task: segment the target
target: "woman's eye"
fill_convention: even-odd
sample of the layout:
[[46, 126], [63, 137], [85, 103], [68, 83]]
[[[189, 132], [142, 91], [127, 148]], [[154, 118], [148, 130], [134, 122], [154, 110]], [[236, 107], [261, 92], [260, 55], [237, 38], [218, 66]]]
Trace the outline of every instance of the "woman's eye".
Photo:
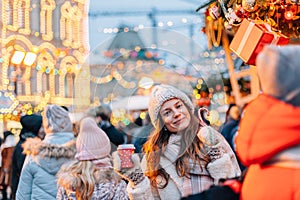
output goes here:
[[176, 108], [181, 108], [182, 106], [182, 104], [178, 104]]
[[170, 111], [166, 111], [162, 114], [165, 116], [169, 115], [170, 113]]

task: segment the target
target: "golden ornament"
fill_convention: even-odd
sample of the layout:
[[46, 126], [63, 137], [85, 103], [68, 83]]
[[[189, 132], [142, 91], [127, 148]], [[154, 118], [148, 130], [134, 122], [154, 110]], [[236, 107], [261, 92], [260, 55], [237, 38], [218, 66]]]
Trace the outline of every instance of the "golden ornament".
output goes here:
[[258, 8], [258, 6], [256, 0], [242, 0], [242, 5], [243, 9], [249, 12], [253, 12], [257, 10]]

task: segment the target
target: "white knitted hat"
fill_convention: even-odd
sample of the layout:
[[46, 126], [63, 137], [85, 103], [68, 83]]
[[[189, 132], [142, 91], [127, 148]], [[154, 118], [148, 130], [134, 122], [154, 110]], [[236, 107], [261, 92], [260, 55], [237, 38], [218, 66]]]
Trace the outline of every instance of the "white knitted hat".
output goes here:
[[100, 128], [98, 126], [95, 120], [96, 119], [94, 119], [90, 117], [85, 117], [87, 118], [82, 119], [80, 123], [80, 129], [76, 142], [76, 146], [77, 152], [75, 156], [76, 159], [81, 160], [93, 160], [107, 157], [110, 153], [111, 148], [110, 141], [108, 137], [104, 131]]
[[194, 110], [194, 106], [190, 98], [183, 92], [179, 90], [172, 86], [168, 85], [161, 84], [153, 87], [150, 97], [148, 110], [151, 120], [152, 124], [156, 127], [160, 110], [163, 103], [169, 100], [176, 98], [182, 100], [186, 106], [190, 109], [193, 114]]
[[278, 46], [270, 45], [264, 47], [264, 48], [257, 57], [256, 62], [258, 73], [263, 92], [267, 94], [285, 101], [295, 106], [300, 106], [300, 84], [299, 80], [300, 74], [300, 70], [299, 66], [300, 60], [300, 45], [294, 45]]

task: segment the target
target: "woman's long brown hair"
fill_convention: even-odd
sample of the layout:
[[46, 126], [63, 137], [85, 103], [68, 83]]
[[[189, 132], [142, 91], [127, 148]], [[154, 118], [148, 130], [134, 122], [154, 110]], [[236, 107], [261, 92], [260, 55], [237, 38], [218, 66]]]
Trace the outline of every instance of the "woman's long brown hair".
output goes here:
[[[159, 185], [161, 189], [167, 186], [169, 178], [169, 176], [163, 168], [159, 165], [161, 155], [163, 154], [170, 138], [171, 134], [177, 134], [164, 130], [163, 126], [164, 126], [161, 116], [159, 116], [158, 124], [156, 125], [156, 129], [152, 132], [149, 138], [145, 144], [144, 143], [143, 149], [146, 155], [147, 167], [145, 174], [150, 179], [152, 186], [157, 187], [156, 177], [161, 177], [166, 181], [162, 181], [163, 185]], [[176, 169], [179, 176], [189, 176], [188, 174], [190, 170], [190, 159], [195, 163], [200, 163], [201, 160], [207, 163], [209, 162], [209, 158], [203, 147], [203, 142], [199, 140], [197, 136], [198, 130], [201, 128], [199, 123], [199, 119], [188, 109], [191, 117], [191, 121], [189, 125], [182, 133], [182, 140], [180, 149], [178, 157], [175, 163]]]

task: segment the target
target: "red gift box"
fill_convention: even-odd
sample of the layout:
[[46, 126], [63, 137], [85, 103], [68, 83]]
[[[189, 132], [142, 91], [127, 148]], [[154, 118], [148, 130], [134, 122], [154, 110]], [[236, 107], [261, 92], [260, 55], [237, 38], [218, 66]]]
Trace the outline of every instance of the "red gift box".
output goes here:
[[268, 44], [281, 45], [285, 45], [289, 43], [289, 38], [282, 34], [271, 30], [268, 26], [270, 25], [255, 22], [244, 19], [241, 24], [234, 37], [230, 45], [230, 49], [235, 53], [246, 63], [251, 65], [255, 65], [256, 55], [262, 50], [264, 46]]

